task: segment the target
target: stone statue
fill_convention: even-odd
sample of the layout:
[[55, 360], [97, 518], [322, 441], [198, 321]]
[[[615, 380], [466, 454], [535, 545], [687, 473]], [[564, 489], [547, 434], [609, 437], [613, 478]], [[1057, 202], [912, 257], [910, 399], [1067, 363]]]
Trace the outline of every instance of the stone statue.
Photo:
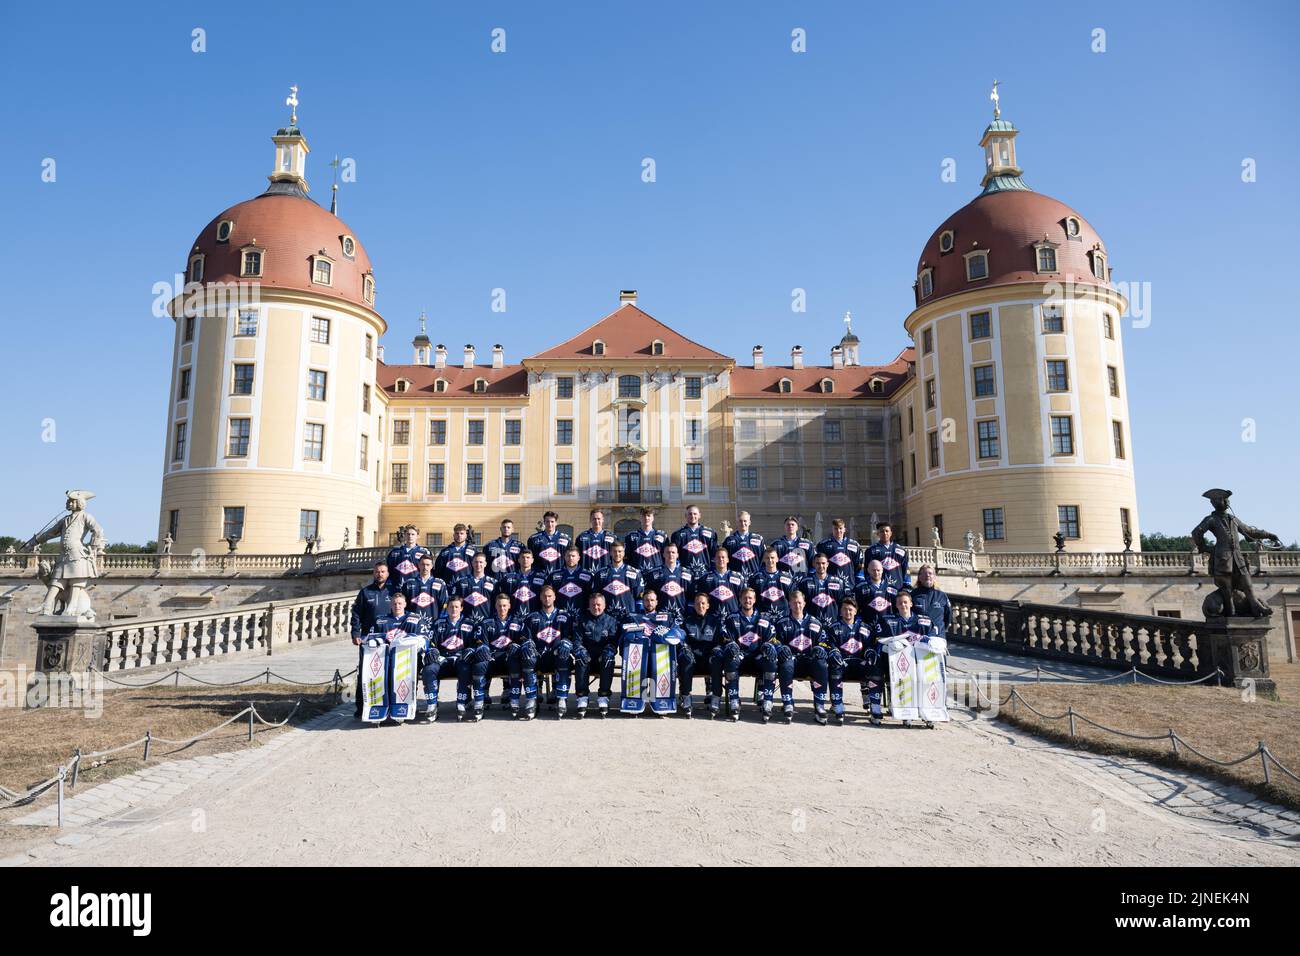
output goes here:
[[728, 520], [724, 520], [721, 524], [718, 533], [720, 541], [724, 541], [729, 537], [732, 532], [732, 528]]
[[968, 552], [975, 552], [975, 537], [974, 532], [968, 529], [965, 535], [966, 548]]
[[941, 536], [939, 528], [936, 526], [932, 526], [932, 533], [933, 547], [937, 549], [942, 548]]
[[11, 555], [16, 554], [17, 550], [15, 546], [11, 543], [6, 549], [6, 554]]
[[[1240, 615], [1258, 618], [1271, 615], [1273, 609], [1256, 598], [1250, 579], [1249, 567], [1240, 546], [1239, 535], [1257, 541], [1272, 541], [1277, 546], [1282, 545], [1277, 535], [1248, 525], [1238, 519], [1228, 508], [1231, 491], [1215, 488], [1202, 493], [1212, 503], [1214, 510], [1192, 530], [1193, 545], [1199, 553], [1208, 555], [1208, 570], [1216, 584], [1216, 591], [1207, 596], [1202, 608], [1205, 618]], [[1215, 538], [1213, 548], [1207, 546], [1204, 536], [1208, 532]]]
[[879, 538], [879, 532], [877, 528], [879, 521], [878, 513], [873, 511], [870, 520], [870, 530], [871, 540], [873, 544], [878, 542]]
[[104, 531], [85, 509], [87, 501], [95, 496], [91, 491], [69, 490], [66, 494], [66, 514], [58, 516], [26, 543], [24, 550], [35, 551], [41, 544], [58, 536], [62, 541], [57, 561], [41, 579], [47, 584], [47, 592], [42, 606], [31, 611], [44, 615], [60, 614], [91, 622], [96, 619], [85, 592], [86, 583], [98, 577], [99, 562], [105, 543]]
[[341, 549], [345, 551], [349, 548], [350, 529], [345, 526], [343, 533]]
[[816, 543], [821, 541], [823, 536], [823, 520], [820, 510], [815, 515], [812, 540]]
[[976, 552], [982, 554], [985, 550], [985, 538], [983, 533], [976, 533]]
[[162, 544], [161, 553], [164, 555], [171, 555], [174, 542], [173, 537], [170, 532], [167, 532], [164, 537]]
[[1058, 530], [1053, 536], [1056, 551], [1059, 553], [1065, 551], [1065, 542], [1066, 540], [1063, 532]]

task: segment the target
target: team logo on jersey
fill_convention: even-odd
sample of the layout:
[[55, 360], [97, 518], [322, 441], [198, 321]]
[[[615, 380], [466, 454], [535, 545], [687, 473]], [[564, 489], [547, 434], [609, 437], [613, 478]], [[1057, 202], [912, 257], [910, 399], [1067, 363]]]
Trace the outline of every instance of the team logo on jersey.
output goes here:
[[854, 637], [849, 637], [840, 644], [840, 648], [846, 653], [851, 655], [855, 654], [862, 649], [865, 645]]
[[705, 550], [705, 545], [699, 538], [693, 538], [685, 544], [687, 550], [696, 555]]
[[834, 599], [828, 592], [820, 592], [812, 598], [813, 603], [818, 605], [819, 607], [824, 608], [833, 603]]
[[560, 587], [559, 592], [566, 597], [571, 598], [575, 597], [582, 593], [582, 588], [576, 582], [570, 581]]
[[789, 643], [792, 648], [798, 652], [803, 652], [813, 645], [812, 639], [802, 634], [793, 638]]
[[518, 601], [522, 603], [530, 601], [537, 595], [525, 584], [516, 589], [513, 593], [513, 597]]
[[428, 591], [420, 591], [415, 597], [413, 603], [422, 608], [426, 608], [433, 603], [433, 597]]
[[745, 647], [749, 647], [759, 640], [759, 635], [752, 630], [750, 630], [740, 635], [737, 639], [740, 644]]
[[710, 592], [710, 595], [714, 597], [721, 602], [729, 601], [735, 599], [735, 593], [729, 586], [722, 584]]
[[746, 563], [755, 560], [756, 556], [755, 552], [747, 546], [741, 546], [733, 555], [734, 559], [739, 562]]
[[464, 597], [464, 601], [472, 606], [477, 607], [487, 602], [488, 598], [479, 591], [472, 591]]
[[889, 602], [882, 596], [875, 596], [869, 603], [869, 607], [878, 612], [882, 612], [889, 607]]
[[630, 591], [630, 587], [621, 580], [613, 580], [602, 589], [614, 595], [620, 596]]
[[831, 558], [832, 562], [841, 567], [849, 563], [850, 559], [846, 553], [842, 551], [837, 551]]
[[890, 571], [900, 567], [900, 563], [892, 556], [887, 556], [882, 562], [883, 567], [886, 571]]
[[449, 635], [441, 642], [441, 646], [450, 651], [454, 651], [462, 647], [464, 643], [458, 632], [454, 632]]
[[559, 551], [552, 546], [548, 546], [539, 552], [539, 556], [543, 561], [550, 562], [554, 562], [558, 560], [560, 556]]
[[656, 554], [657, 550], [651, 541], [647, 540], [636, 548], [636, 553], [645, 558], [649, 558]]
[[546, 626], [538, 631], [537, 636], [544, 643], [548, 645], [556, 640], [560, 635], [559, 629], [552, 626]]
[[403, 575], [408, 575], [413, 574], [416, 570], [416, 566], [408, 559], [404, 558], [395, 568]]
[[469, 563], [460, 557], [458, 556], [450, 559], [447, 563], [447, 568], [454, 572], [459, 572], [469, 567]]
[[495, 648], [502, 649], [510, 645], [511, 641], [511, 638], [509, 634], [503, 634], [491, 640], [491, 645]]
[[675, 580], [669, 580], [665, 582], [660, 590], [665, 594], [672, 597], [676, 597], [684, 593], [684, 588]]
[[775, 602], [781, 599], [785, 596], [783, 591], [775, 585], [771, 585], [762, 592], [763, 597], [770, 602]]
[[582, 554], [593, 560], [599, 560], [608, 554], [608, 550], [604, 547], [598, 544], [593, 544], [585, 549]]

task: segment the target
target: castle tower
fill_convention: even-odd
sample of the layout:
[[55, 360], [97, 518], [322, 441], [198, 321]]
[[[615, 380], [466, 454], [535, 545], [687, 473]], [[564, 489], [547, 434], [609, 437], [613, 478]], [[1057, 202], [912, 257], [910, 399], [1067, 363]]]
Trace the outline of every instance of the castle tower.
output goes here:
[[307, 141], [296, 123], [297, 89], [287, 102], [296, 109], [290, 125], [275, 132], [275, 166], [265, 192], [224, 210], [201, 230], [188, 253], [186, 292], [170, 303], [175, 329], [159, 537], [171, 531], [177, 553], [200, 549], [213, 554], [225, 552], [233, 535], [240, 553], [284, 553], [302, 549], [303, 538], [319, 536], [326, 547], [338, 547], [346, 527], [353, 546], [371, 545], [377, 528], [384, 395], [375, 385], [377, 342], [387, 327], [374, 307], [375, 281], [368, 255], [348, 226], [308, 197], [306, 175]]
[[1016, 127], [997, 112], [980, 140], [987, 159], [981, 194], [942, 223], [924, 245], [917, 268], [915, 307], [904, 323], [915, 344], [915, 379], [899, 400], [904, 494], [909, 540], [930, 544], [932, 527], [940, 526], [945, 546], [961, 547], [966, 530], [984, 534], [989, 550], [1049, 550], [1059, 529], [1070, 551], [1118, 551], [1139, 535], [1120, 320], [1127, 303], [1112, 283], [1105, 244], [1091, 225], [1067, 205], [1031, 190], [1023, 181], [1015, 150]]

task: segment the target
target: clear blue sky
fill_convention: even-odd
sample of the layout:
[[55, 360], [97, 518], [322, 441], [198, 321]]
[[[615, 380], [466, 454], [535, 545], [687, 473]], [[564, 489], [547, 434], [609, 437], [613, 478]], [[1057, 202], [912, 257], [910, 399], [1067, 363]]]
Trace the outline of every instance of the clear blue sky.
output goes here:
[[[355, 158], [359, 180], [342, 188], [340, 210], [375, 262], [389, 358], [406, 362], [420, 309], [429, 311], [432, 337], [458, 351], [470, 326], [481, 353], [500, 340], [511, 362], [564, 338], [613, 308], [619, 288], [638, 288], [644, 308], [693, 338], [743, 359], [757, 341], [779, 356], [797, 341], [822, 362], [851, 308], [867, 360], [890, 360], [902, 346], [918, 250], [939, 222], [977, 192], [990, 80], [1001, 79], [1004, 114], [1021, 128], [1020, 156], [1029, 185], [1076, 207], [1105, 237], [1117, 279], [1151, 283], [1151, 327], [1124, 330], [1132, 428], [1143, 530], [1184, 533], [1205, 513], [1204, 488], [1228, 486], [1243, 518], [1297, 539], [1297, 321], [1282, 288], [1294, 283], [1300, 185], [1296, 4], [1127, 3], [996, 8], [987, 4], [656, 3], [396, 5], [229, 5], [131, 5], [9, 5], [0, 24], [4, 149], [0, 151], [0, 213], [5, 221], [3, 412], [0, 429], [0, 533], [28, 535], [59, 508], [64, 487], [90, 487], [100, 495], [92, 507], [114, 540], [146, 541], [156, 533], [172, 332], [151, 313], [152, 285], [180, 270], [195, 233], [222, 208], [263, 190], [288, 85], [298, 83], [313, 194], [327, 204], [332, 154]], [[791, 315], [792, 288], [807, 289], [808, 314]], [[489, 52], [492, 28], [506, 29], [507, 53]], [[958, 182], [940, 182], [943, 158], [957, 159]], [[192, 28], [207, 30], [207, 53], [191, 53]], [[494, 287], [507, 289], [508, 312], [489, 310]], [[806, 29], [808, 53], [790, 51], [793, 28]], [[656, 159], [657, 183], [641, 182], [642, 158]], [[1240, 181], [1244, 157], [1257, 160], [1258, 182]], [[57, 160], [57, 183], [40, 181], [45, 157]], [[1091, 52], [1093, 28], [1106, 29], [1106, 53]], [[57, 442], [41, 441], [45, 418], [56, 420]], [[1256, 442], [1241, 441], [1244, 418], [1256, 421]]]

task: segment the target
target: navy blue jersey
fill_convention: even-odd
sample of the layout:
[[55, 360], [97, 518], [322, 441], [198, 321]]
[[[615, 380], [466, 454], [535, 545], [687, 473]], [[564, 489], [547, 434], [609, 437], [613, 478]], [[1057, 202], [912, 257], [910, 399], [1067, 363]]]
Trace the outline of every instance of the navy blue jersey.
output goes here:
[[945, 592], [933, 587], [927, 588], [918, 586], [912, 589], [914, 614], [926, 616], [934, 627], [936, 636], [946, 637], [952, 618], [951, 602]]
[[874, 583], [866, 579], [859, 579], [854, 590], [859, 616], [871, 626], [880, 615], [893, 613], [898, 590], [890, 581], [883, 577], [880, 582]]
[[487, 561], [487, 571], [499, 580], [508, 574], [516, 571], [518, 558], [523, 550], [523, 545], [516, 539], [511, 537], [503, 539], [499, 538], [487, 543], [483, 548]]
[[606, 611], [621, 619], [636, 611], [638, 602], [643, 590], [644, 584], [640, 571], [625, 563], [617, 567], [611, 565], [597, 573], [595, 588], [606, 596]]
[[563, 609], [576, 612], [586, 609], [588, 599], [595, 587], [595, 576], [589, 571], [579, 565], [572, 567], [561, 567], [550, 574], [547, 581], [556, 592], [556, 605]]
[[675, 609], [679, 616], [684, 615], [688, 602], [693, 594], [694, 578], [691, 572], [679, 563], [670, 569], [662, 563], [648, 571], [643, 571], [644, 590], [655, 590], [659, 597], [659, 606], [665, 610]]
[[668, 612], [657, 610], [653, 612], [640, 612], [629, 615], [622, 623], [622, 631], [624, 635], [643, 634], [653, 642], [657, 639], [661, 640], [678, 627], [678, 619]]
[[511, 613], [504, 620], [495, 614], [478, 622], [479, 640], [489, 646], [494, 654], [504, 653], [512, 645], [523, 643], [526, 637], [523, 617]]
[[762, 643], [770, 640], [777, 635], [771, 619], [756, 610], [751, 614], [735, 613], [726, 618], [723, 628], [723, 640], [736, 642], [747, 653], [753, 652]]
[[548, 573], [557, 569], [561, 566], [564, 552], [571, 542], [569, 535], [558, 530], [549, 536], [545, 531], [538, 531], [528, 539], [528, 548], [533, 554], [535, 559], [534, 568]]
[[353, 604], [350, 622], [350, 633], [352, 637], [363, 637], [372, 631], [378, 618], [388, 615], [391, 609], [391, 597], [397, 588], [390, 578], [383, 585], [373, 582], [360, 589]]
[[829, 625], [828, 630], [835, 645], [843, 659], [862, 658], [868, 649], [876, 645], [876, 629], [860, 618], [856, 618], [851, 622], [846, 623], [841, 618]]
[[885, 615], [878, 619], [873, 629], [878, 641], [891, 637], [905, 636], [914, 643], [928, 643], [931, 637], [938, 638], [937, 628], [928, 616], [914, 612], [908, 618], [897, 614]]
[[743, 534], [737, 530], [727, 537], [722, 545], [729, 555], [729, 567], [740, 572], [748, 579], [761, 568], [761, 560], [764, 549], [764, 541], [762, 535], [751, 532]]
[[610, 646], [617, 647], [622, 626], [616, 617], [606, 612], [596, 616], [586, 613], [577, 616], [573, 623], [572, 632], [574, 638], [579, 639], [589, 647]]
[[877, 543], [868, 548], [865, 559], [867, 563], [873, 560], [881, 561], [883, 569], [883, 577], [896, 587], [900, 589], [909, 583], [908, 570], [908, 555], [906, 549], [892, 540], [889, 544]]
[[409, 608], [420, 613], [432, 622], [441, 615], [449, 594], [446, 583], [442, 579], [432, 575], [427, 578], [421, 578], [417, 575], [405, 580], [402, 589], [407, 598]]
[[856, 579], [857, 574], [862, 565], [863, 551], [859, 542], [850, 538], [837, 539], [832, 536], [818, 543], [816, 547], [816, 553], [827, 556], [829, 563], [829, 572], [838, 575], [851, 585]]
[[806, 613], [798, 621], [792, 615], [774, 622], [778, 635], [783, 643], [797, 653], [803, 653], [809, 650], [816, 644], [829, 643], [830, 632], [816, 616]]
[[525, 621], [525, 630], [529, 639], [533, 640], [539, 653], [543, 653], [561, 640], [570, 637], [573, 616], [557, 607], [548, 612], [540, 609], [528, 615]]
[[452, 657], [459, 656], [469, 649], [477, 645], [479, 641], [478, 623], [463, 613], [455, 622], [445, 614], [432, 625], [431, 640], [443, 656]]
[[686, 641], [697, 654], [703, 654], [706, 663], [709, 655], [721, 640], [722, 620], [711, 613], [701, 616], [691, 609], [683, 616], [680, 626], [684, 632]]
[[520, 571], [512, 572], [499, 581], [498, 593], [508, 593], [511, 599], [512, 613], [519, 614], [526, 614], [538, 609], [540, 605], [540, 591], [547, 582], [547, 573], [537, 570], [531, 570], [527, 573]]
[[609, 530], [596, 531], [588, 528], [577, 536], [576, 543], [581, 553], [580, 565], [587, 571], [596, 572], [611, 564], [610, 549], [619, 539]]
[[398, 616], [390, 613], [377, 618], [371, 633], [382, 636], [387, 643], [392, 643], [407, 636], [417, 637], [427, 642], [431, 633], [429, 623], [415, 611]]
[[625, 561], [643, 572], [663, 565], [662, 549], [668, 541], [668, 534], [653, 528], [648, 532], [643, 529], [636, 529], [625, 536]]
[[468, 541], [460, 545], [450, 544], [442, 547], [437, 556], [434, 567], [434, 573], [450, 584], [454, 579], [470, 575], [472, 558], [478, 553], [478, 549]]
[[778, 564], [798, 581], [805, 574], [811, 571], [814, 552], [813, 544], [810, 540], [799, 537], [793, 539], [783, 536], [774, 540], [770, 545], [778, 552]]
[[396, 587], [400, 587], [406, 578], [417, 575], [419, 570], [419, 559], [430, 555], [430, 550], [419, 545], [409, 546], [399, 544], [389, 550], [386, 557], [390, 578]]
[[836, 575], [828, 572], [825, 578], [818, 578], [815, 572], [804, 577], [798, 584], [798, 589], [803, 592], [807, 600], [807, 610], [827, 623], [839, 617], [839, 605], [850, 592], [849, 587], [843, 579]]
[[714, 555], [717, 545], [717, 538], [714, 530], [703, 525], [698, 525], [694, 528], [685, 525], [672, 534], [671, 539], [678, 548], [680, 561], [694, 573], [705, 573], [714, 565]]
[[478, 579], [469, 574], [453, 579], [449, 587], [449, 596], [458, 595], [463, 599], [464, 614], [473, 619], [478, 620], [493, 613], [493, 600], [497, 592], [497, 580], [486, 574]]
[[777, 571], [769, 572], [764, 569], [757, 572], [749, 579], [748, 586], [753, 587], [757, 596], [756, 601], [758, 609], [773, 618], [786, 617], [789, 613], [789, 597], [796, 587], [796, 580], [790, 573], [778, 567]]
[[741, 591], [745, 585], [743, 576], [740, 572], [729, 570], [722, 572], [712, 570], [695, 577], [694, 594], [704, 593], [709, 596], [711, 612], [723, 618], [739, 612], [739, 598]]

